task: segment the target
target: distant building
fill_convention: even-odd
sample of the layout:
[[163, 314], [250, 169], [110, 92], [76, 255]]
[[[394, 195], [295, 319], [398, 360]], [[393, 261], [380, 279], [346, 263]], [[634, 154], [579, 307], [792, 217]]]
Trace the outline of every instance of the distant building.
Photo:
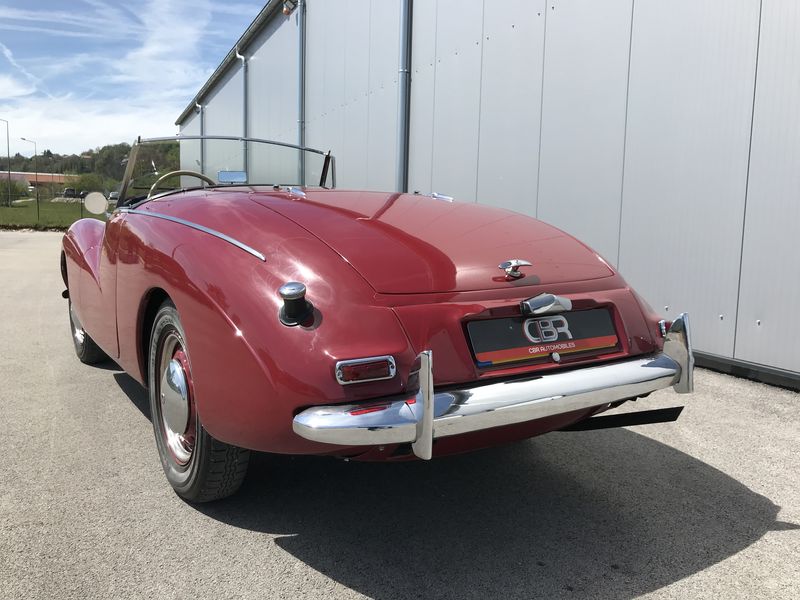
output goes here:
[[[19, 182], [27, 186], [33, 186], [46, 184], [65, 184], [76, 179], [77, 175], [27, 172], [21, 172], [11, 171], [11, 180]], [[0, 180], [8, 177], [8, 171], [0, 173]]]
[[[800, 17], [793, 0], [758, 3], [720, 0], [665, 2], [570, 2], [534, 0], [481, 1], [323, 0], [269, 1], [176, 121], [184, 134], [242, 135], [285, 141], [333, 151], [339, 187], [437, 192], [528, 213], [572, 233], [598, 250], [667, 320], [683, 310], [690, 313], [695, 345], [703, 361], [783, 376], [800, 377], [800, 320], [793, 314], [800, 294], [800, 246], [796, 243], [800, 213], [800, 117], [800, 52], [796, 52]], [[410, 65], [401, 64], [405, 41], [410, 40]], [[410, 94], [401, 91], [410, 76]]]

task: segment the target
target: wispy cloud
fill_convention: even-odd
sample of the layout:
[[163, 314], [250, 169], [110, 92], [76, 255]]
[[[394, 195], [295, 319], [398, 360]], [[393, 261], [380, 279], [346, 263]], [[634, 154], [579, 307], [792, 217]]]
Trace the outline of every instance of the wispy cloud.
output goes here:
[[22, 92], [22, 88], [18, 86], [12, 89], [17, 95], [24, 96], [32, 93], [38, 90], [50, 96], [41, 79], [37, 77], [17, 61], [9, 48], [0, 42], [0, 50], [9, 64], [26, 78], [29, 82], [29, 91]]
[[41, 82], [39, 79], [31, 73], [17, 61], [9, 48], [2, 43], [0, 43], [0, 50], [9, 63], [35, 85]]
[[31, 85], [19, 81], [9, 75], [4, 74], [0, 74], [0, 100], [7, 99], [16, 98], [29, 95], [35, 92], [35, 87]]
[[115, 100], [97, 100], [66, 96], [57, 98], [27, 98], [24, 104], [0, 100], [0, 114], [9, 121], [11, 132], [11, 153], [31, 154], [31, 148], [17, 139], [22, 136], [37, 140], [39, 152], [49, 149], [61, 153], [77, 153], [110, 143], [131, 142], [139, 135], [146, 136], [170, 135], [176, 131], [173, 122], [183, 106], [181, 102], [141, 104], [121, 103]]
[[71, 11], [41, 9], [37, 10], [0, 6], [0, 29], [44, 33], [62, 37], [109, 38], [113, 36], [133, 37], [142, 33], [141, 23], [132, 15], [100, 2], [86, 2], [94, 9], [90, 12], [77, 10]]
[[[210, 67], [201, 60], [200, 46], [211, 20], [211, 12], [207, 2], [198, 2], [190, 5], [172, 0], [156, 0], [148, 3], [141, 16], [147, 33], [142, 37], [140, 45], [131, 50], [118, 65], [111, 81], [151, 87], [166, 97], [186, 97], [194, 92], [210, 72]], [[177, 45], [174, 40], [181, 40]]]
[[[37, 140], [40, 150], [48, 148], [56, 152], [76, 152], [108, 143], [133, 140], [136, 136], [169, 135], [175, 131], [174, 120], [204, 82], [262, 7], [264, 3], [240, 1], [232, 4], [220, 4], [207, 0], [151, 0], [138, 4], [125, 4], [110, 0], [73, 0], [68, 11], [58, 4], [54, 10], [38, 7], [38, 3], [19, 3], [23, 7], [1, 5], [5, 0], [0, 0], [0, 30], [3, 42], [0, 46], [0, 117], [11, 121], [12, 138], [23, 136]], [[30, 152], [29, 148], [12, 141], [11, 151]], [[46, 34], [34, 43], [32, 33]]]

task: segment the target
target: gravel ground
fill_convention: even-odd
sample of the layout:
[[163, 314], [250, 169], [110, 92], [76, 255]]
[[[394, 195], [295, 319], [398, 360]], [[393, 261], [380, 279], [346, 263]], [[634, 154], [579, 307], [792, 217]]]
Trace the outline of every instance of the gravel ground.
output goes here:
[[659, 391], [639, 407], [672, 406], [685, 399], [688, 405], [678, 423], [593, 432], [557, 433], [501, 448], [424, 463], [362, 464], [331, 459], [254, 455], [248, 480], [236, 497], [211, 505], [191, 506], [172, 493], [162, 473], [155, 450], [145, 391], [112, 364], [97, 368], [79, 364], [72, 350], [58, 266], [59, 233], [0, 232], [0, 592], [2, 598], [571, 598], [797, 598], [800, 590], [800, 479], [798, 475], [800, 394], [703, 370], [696, 371], [696, 393], [689, 398]]

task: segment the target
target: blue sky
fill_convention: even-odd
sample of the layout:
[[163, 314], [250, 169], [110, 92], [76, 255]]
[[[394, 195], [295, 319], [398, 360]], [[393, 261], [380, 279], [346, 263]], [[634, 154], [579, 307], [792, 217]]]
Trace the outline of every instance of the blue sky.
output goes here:
[[[111, 143], [131, 142], [137, 135], [150, 136], [175, 134], [174, 121], [262, 8], [264, 2], [241, 0], [223, 3], [204, 0], [142, 0], [135, 2], [116, 0], [0, 0], [0, 118], [10, 121], [11, 153], [33, 154], [33, 146], [18, 139], [22, 137], [36, 140], [40, 154], [45, 148], [60, 153], [74, 153]], [[0, 154], [5, 155], [5, 124], [0, 121]]]

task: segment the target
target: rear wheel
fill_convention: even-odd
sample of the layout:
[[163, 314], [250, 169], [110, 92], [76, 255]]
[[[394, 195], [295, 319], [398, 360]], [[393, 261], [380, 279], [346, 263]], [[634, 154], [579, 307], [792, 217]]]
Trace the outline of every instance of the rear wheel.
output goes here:
[[75, 351], [80, 361], [86, 364], [96, 364], [109, 358], [97, 345], [84, 329], [74, 309], [72, 302], [69, 302], [69, 312], [70, 328]]
[[185, 335], [176, 307], [169, 301], [165, 301], [156, 315], [152, 331], [149, 353], [149, 390], [151, 414], [157, 448], [166, 477], [176, 493], [187, 500], [195, 502], [207, 502], [229, 496], [238, 490], [245, 478], [249, 456], [249, 451], [215, 440], [203, 427], [196, 408], [190, 360], [185, 342]]

